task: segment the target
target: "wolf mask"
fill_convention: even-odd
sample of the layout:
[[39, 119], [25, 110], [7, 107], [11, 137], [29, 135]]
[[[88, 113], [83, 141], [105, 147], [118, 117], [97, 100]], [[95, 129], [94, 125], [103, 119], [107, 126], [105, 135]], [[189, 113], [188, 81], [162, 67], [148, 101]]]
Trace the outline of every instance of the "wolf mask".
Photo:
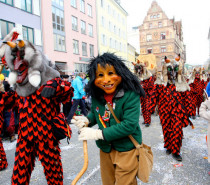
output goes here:
[[40, 86], [44, 85], [47, 81], [60, 76], [59, 72], [54, 69], [53, 68], [53, 64], [46, 57], [43, 53], [35, 48], [30, 42], [22, 40], [17, 40], [13, 42], [9, 41], [3, 43], [8, 45], [5, 51], [5, 59], [9, 68], [11, 71], [9, 75], [8, 81], [10, 85], [15, 87], [14, 88], [20, 97], [21, 96], [25, 97], [35, 92]]

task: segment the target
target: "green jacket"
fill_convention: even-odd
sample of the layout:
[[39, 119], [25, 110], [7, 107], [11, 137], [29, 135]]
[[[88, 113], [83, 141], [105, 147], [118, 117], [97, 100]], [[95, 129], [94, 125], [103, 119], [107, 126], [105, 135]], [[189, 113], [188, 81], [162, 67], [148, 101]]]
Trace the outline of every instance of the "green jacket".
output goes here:
[[102, 96], [100, 101], [96, 99], [92, 99], [91, 113], [87, 116], [90, 121], [89, 128], [98, 123], [99, 129], [103, 130], [104, 140], [97, 140], [96, 143], [101, 150], [105, 152], [110, 152], [112, 148], [120, 152], [127, 151], [134, 149], [135, 147], [128, 137], [128, 135], [132, 135], [141, 145], [142, 141], [142, 137], [141, 130], [139, 125], [140, 107], [140, 95], [136, 94], [135, 92], [131, 91], [124, 92], [124, 90], [120, 90], [113, 98], [113, 107], [116, 117], [122, 122], [117, 123], [111, 113], [109, 121], [104, 121], [107, 127], [106, 129], [102, 124], [99, 119], [99, 114], [104, 117], [106, 101]]

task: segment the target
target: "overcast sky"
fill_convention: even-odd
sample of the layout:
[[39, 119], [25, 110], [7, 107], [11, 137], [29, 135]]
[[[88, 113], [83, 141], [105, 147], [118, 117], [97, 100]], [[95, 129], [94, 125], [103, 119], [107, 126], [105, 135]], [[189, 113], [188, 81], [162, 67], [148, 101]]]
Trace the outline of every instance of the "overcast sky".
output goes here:
[[[175, 21], [182, 21], [183, 33], [184, 43], [186, 46], [186, 59], [187, 59], [186, 63], [191, 64], [203, 64], [209, 57], [209, 45], [208, 36], [210, 24], [210, 0], [155, 0], [165, 13], [169, 19], [175, 18]], [[129, 30], [131, 27], [141, 25], [150, 7], [153, 0], [121, 0], [121, 6], [128, 12], [127, 24]]]

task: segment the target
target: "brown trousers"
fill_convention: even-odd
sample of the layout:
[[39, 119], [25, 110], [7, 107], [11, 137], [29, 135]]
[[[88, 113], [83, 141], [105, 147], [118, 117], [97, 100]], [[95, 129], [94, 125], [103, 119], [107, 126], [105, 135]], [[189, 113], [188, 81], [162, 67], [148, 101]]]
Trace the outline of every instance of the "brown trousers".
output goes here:
[[138, 166], [138, 162], [136, 149], [130, 150], [132, 151], [123, 152], [119, 152], [113, 149], [112, 149], [110, 153], [104, 153], [101, 149], [100, 152], [100, 158], [101, 176], [103, 185], [137, 185], [136, 175], [137, 175]]

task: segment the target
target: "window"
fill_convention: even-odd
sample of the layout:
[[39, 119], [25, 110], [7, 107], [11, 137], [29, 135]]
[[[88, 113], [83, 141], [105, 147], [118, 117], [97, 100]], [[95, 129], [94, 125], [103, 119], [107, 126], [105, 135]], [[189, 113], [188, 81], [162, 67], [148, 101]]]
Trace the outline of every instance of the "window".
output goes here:
[[52, 0], [53, 2], [54, 3], [61, 7], [65, 6], [64, 5], [64, 2], [63, 1], [65, 0]]
[[81, 32], [82, 34], [86, 34], [86, 22], [85, 22], [81, 20]]
[[160, 14], [157, 14], [157, 18], [160, 18]]
[[161, 35], [161, 40], [165, 40], [166, 39], [166, 35], [165, 32], [162, 32]]
[[65, 37], [57, 34], [54, 34], [54, 49], [58, 51], [62, 51], [65, 52], [66, 51], [65, 46]]
[[84, 0], [80, 0], [80, 11], [84, 13], [85, 13], [85, 1]]
[[28, 12], [32, 13], [32, 0], [21, 0], [21, 9]]
[[73, 40], [73, 53], [75, 54], [79, 54], [79, 41], [77, 40]]
[[152, 41], [152, 35], [150, 34], [148, 36], [147, 34], [147, 39], [148, 43], [150, 41]]
[[112, 38], [110, 38], [109, 47], [112, 48]]
[[93, 25], [89, 24], [88, 25], [88, 32], [89, 36], [93, 37]]
[[0, 2], [6, 3], [6, 4], [14, 6], [13, 5], [13, 0], [0, 0]]
[[89, 46], [90, 48], [90, 57], [93, 57], [94, 55], [94, 45], [89, 44], [91, 45]]
[[88, 16], [92, 17], [92, 6], [88, 4]]
[[77, 17], [72, 16], [72, 30], [77, 31], [78, 31], [78, 22]]
[[104, 7], [104, 0], [100, 0], [101, 2], [101, 7]]
[[4, 39], [5, 36], [10, 33], [10, 32], [15, 26], [15, 24], [13, 23], [2, 20], [0, 20], [0, 38], [3, 39]]
[[22, 30], [23, 38], [24, 40], [28, 40], [29, 42], [34, 43], [34, 32], [33, 28], [29, 28], [29, 27], [22, 26]]
[[157, 17], [157, 15], [154, 15], [153, 18], [156, 19]]
[[112, 25], [110, 21], [109, 22], [109, 31], [112, 31]]
[[52, 13], [53, 25], [53, 29], [64, 32], [64, 11], [61, 10], [57, 8], [53, 7], [52, 8]]
[[166, 51], [166, 46], [161, 46], [161, 53], [167, 52]]
[[82, 43], [82, 54], [83, 56], [87, 56], [87, 43], [83, 42]]
[[75, 8], [77, 8], [77, 0], [71, 0], [71, 6]]
[[162, 27], [162, 22], [158, 22], [158, 27]]
[[148, 48], [147, 51], [148, 54], [151, 54], [152, 52], [152, 48]]
[[114, 32], [116, 35], [116, 26], [114, 24]]
[[118, 31], [119, 36], [120, 38], [121, 34], [120, 27]]
[[150, 23], [149, 26], [149, 28], [152, 28], [152, 23]]
[[152, 16], [151, 14], [150, 19], [153, 19], [153, 15]]
[[106, 45], [106, 37], [103, 33], [102, 35], [102, 39], [101, 37], [102, 41], [102, 44], [105, 45]]
[[101, 23], [104, 28], [105, 26], [105, 19], [102, 15], [101, 19]]

